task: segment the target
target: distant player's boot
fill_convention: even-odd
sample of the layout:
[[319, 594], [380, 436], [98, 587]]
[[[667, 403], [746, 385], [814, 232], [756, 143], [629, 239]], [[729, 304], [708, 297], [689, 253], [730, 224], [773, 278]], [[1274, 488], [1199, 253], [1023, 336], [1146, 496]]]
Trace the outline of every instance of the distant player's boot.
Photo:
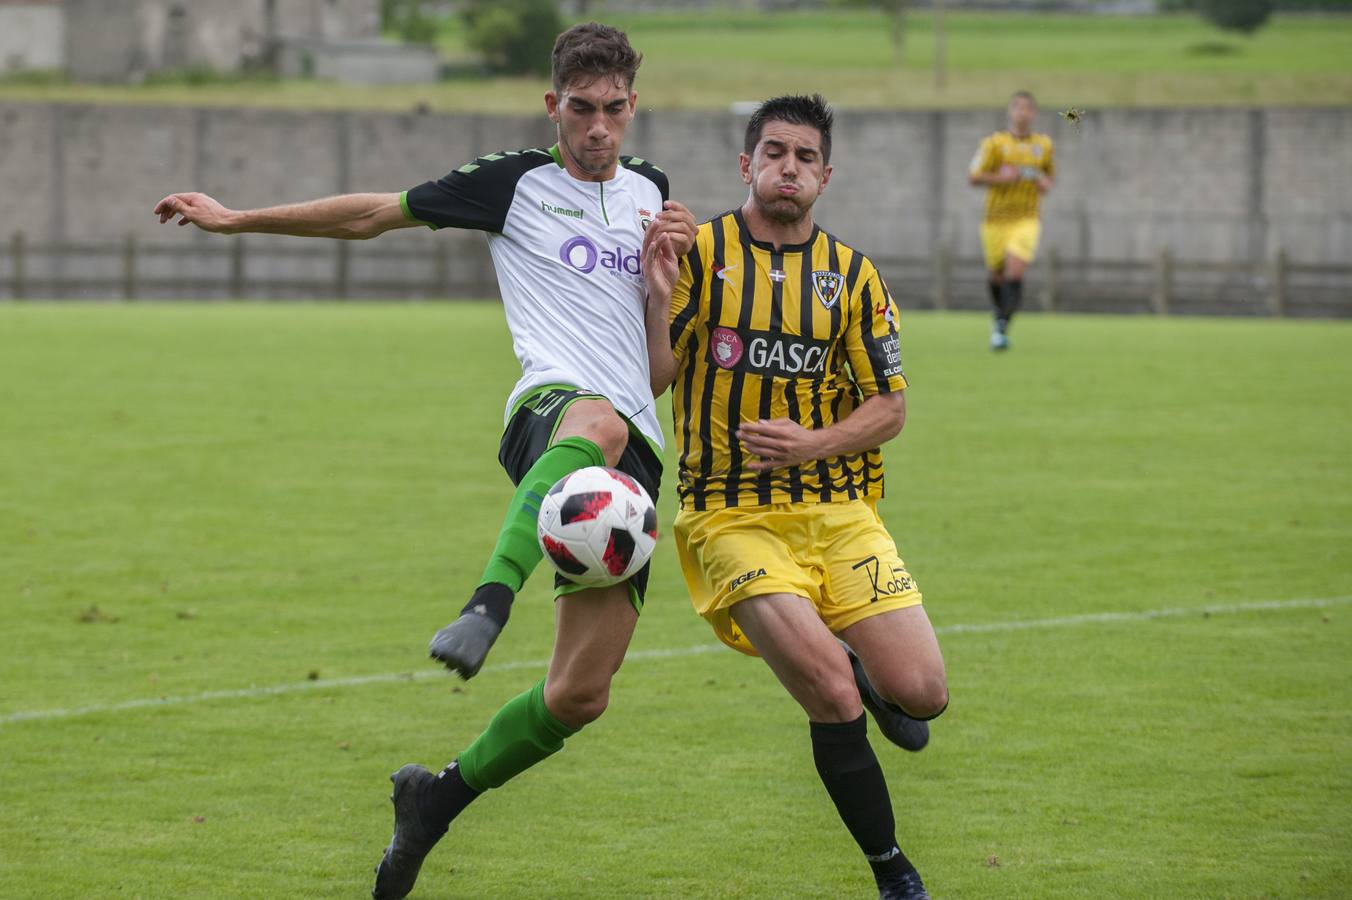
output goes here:
[[1009, 339], [1007, 333], [1001, 325], [997, 324], [992, 331], [990, 339], [990, 349], [997, 351], [1002, 351], [1009, 349]]
[[421, 766], [409, 763], [390, 776], [394, 786], [391, 798], [394, 805], [394, 830], [393, 835], [376, 870], [376, 879], [371, 896], [377, 900], [390, 900], [404, 897], [412, 890], [424, 859], [446, 830], [434, 831], [425, 827], [419, 811], [418, 793], [436, 780], [436, 776]]
[[930, 900], [930, 896], [927, 891], [918, 872], [913, 870], [879, 882], [879, 900]]
[[491, 647], [501, 632], [502, 626], [487, 616], [474, 612], [465, 612], [455, 621], [438, 631], [429, 645], [429, 655], [459, 673], [462, 678], [467, 680], [473, 677], [481, 668]]
[[848, 655], [862, 703], [872, 716], [881, 733], [890, 741], [908, 751], [918, 752], [927, 745], [929, 738], [928, 722], [912, 718], [899, 708], [883, 699], [872, 686], [860, 660], [848, 646], [842, 643]]

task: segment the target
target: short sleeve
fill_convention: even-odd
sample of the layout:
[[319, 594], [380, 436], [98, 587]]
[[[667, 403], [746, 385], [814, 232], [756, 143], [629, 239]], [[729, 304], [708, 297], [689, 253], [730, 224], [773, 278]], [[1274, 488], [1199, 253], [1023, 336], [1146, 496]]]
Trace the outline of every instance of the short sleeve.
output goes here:
[[852, 298], [851, 318], [846, 330], [846, 351], [855, 382], [865, 396], [904, 390], [908, 384], [902, 369], [898, 324], [899, 311], [879, 272], [870, 265], [871, 272]]
[[998, 147], [993, 136], [989, 136], [983, 140], [971, 161], [969, 168], [970, 174], [979, 174], [993, 172], [999, 170]]
[[1049, 137], [1046, 142], [1044, 157], [1042, 163], [1046, 175], [1054, 177], [1056, 168], [1054, 158], [1054, 146], [1052, 141]]
[[685, 354], [689, 348], [691, 336], [695, 329], [698, 310], [703, 268], [697, 235], [696, 245], [680, 260], [680, 273], [673, 289], [670, 314], [670, 337], [672, 349], [679, 368], [683, 363]]
[[450, 227], [499, 233], [503, 230], [519, 179], [527, 171], [539, 165], [552, 164], [554, 159], [545, 151], [529, 150], [490, 154], [478, 158], [435, 181], [429, 181], [408, 190], [401, 195], [401, 204], [406, 217], [436, 229]]
[[665, 172], [660, 168], [649, 161], [639, 157], [621, 156], [620, 161], [624, 167], [637, 173], [652, 181], [659, 191], [661, 198], [664, 202], [670, 199], [669, 192], [669, 181]]

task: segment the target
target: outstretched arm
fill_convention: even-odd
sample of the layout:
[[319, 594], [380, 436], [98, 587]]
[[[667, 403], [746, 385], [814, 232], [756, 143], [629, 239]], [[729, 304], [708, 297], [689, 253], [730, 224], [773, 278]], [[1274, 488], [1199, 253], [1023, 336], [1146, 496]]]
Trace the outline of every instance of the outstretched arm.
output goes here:
[[906, 407], [904, 392], [896, 391], [872, 396], [842, 420], [821, 429], [808, 429], [790, 419], [773, 419], [744, 422], [738, 427], [736, 435], [746, 449], [759, 458], [747, 464], [747, 468], [756, 471], [798, 465], [808, 461], [858, 453], [879, 446], [897, 435], [904, 425]]
[[163, 224], [178, 216], [180, 226], [192, 223], [205, 231], [225, 234], [261, 233], [346, 239], [369, 239], [389, 230], [420, 225], [404, 216], [399, 193], [363, 193], [342, 195], [319, 200], [252, 210], [231, 210], [206, 194], [191, 192], [171, 194], [158, 202], [153, 210]]

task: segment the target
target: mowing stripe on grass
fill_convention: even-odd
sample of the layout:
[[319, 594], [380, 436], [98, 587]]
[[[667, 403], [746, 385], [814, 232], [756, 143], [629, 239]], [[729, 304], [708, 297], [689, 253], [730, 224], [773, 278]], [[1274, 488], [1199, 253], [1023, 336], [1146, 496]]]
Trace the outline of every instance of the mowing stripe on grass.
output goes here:
[[[0, 725], [67, 718], [103, 713], [192, 704], [214, 700], [253, 698], [315, 690], [448, 677], [440, 669], [430, 669], [417, 672], [389, 673], [331, 679], [319, 679], [294, 683], [133, 700], [115, 703], [16, 712], [0, 717]], [[1276, 601], [1258, 601], [1196, 607], [1176, 607], [1136, 611], [1098, 613], [1048, 618], [939, 626], [934, 630], [940, 634], [992, 633], [1067, 627], [1088, 624], [1135, 622], [1162, 619], [1330, 607], [1352, 602], [1352, 596]], [[721, 650], [722, 644], [708, 643], [689, 647], [631, 651], [625, 658], [628, 662], [691, 656]], [[496, 672], [547, 667], [548, 659], [515, 661], [486, 667], [485, 672]]]

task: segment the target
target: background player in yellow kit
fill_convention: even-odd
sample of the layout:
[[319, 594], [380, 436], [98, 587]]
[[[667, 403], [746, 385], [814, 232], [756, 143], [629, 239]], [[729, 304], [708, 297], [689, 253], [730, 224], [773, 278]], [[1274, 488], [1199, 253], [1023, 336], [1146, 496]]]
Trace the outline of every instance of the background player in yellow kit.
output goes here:
[[996, 132], [984, 139], [970, 165], [969, 184], [987, 187], [985, 212], [981, 228], [981, 238], [994, 311], [994, 322], [990, 344], [994, 350], [1008, 349], [1008, 325], [1021, 301], [1024, 270], [1034, 260], [1040, 233], [1039, 209], [1040, 199], [1053, 185], [1055, 174], [1052, 139], [1046, 135], [1032, 132], [1038, 106], [1031, 92], [1018, 91], [1011, 98], [1008, 110], [1009, 129]]

